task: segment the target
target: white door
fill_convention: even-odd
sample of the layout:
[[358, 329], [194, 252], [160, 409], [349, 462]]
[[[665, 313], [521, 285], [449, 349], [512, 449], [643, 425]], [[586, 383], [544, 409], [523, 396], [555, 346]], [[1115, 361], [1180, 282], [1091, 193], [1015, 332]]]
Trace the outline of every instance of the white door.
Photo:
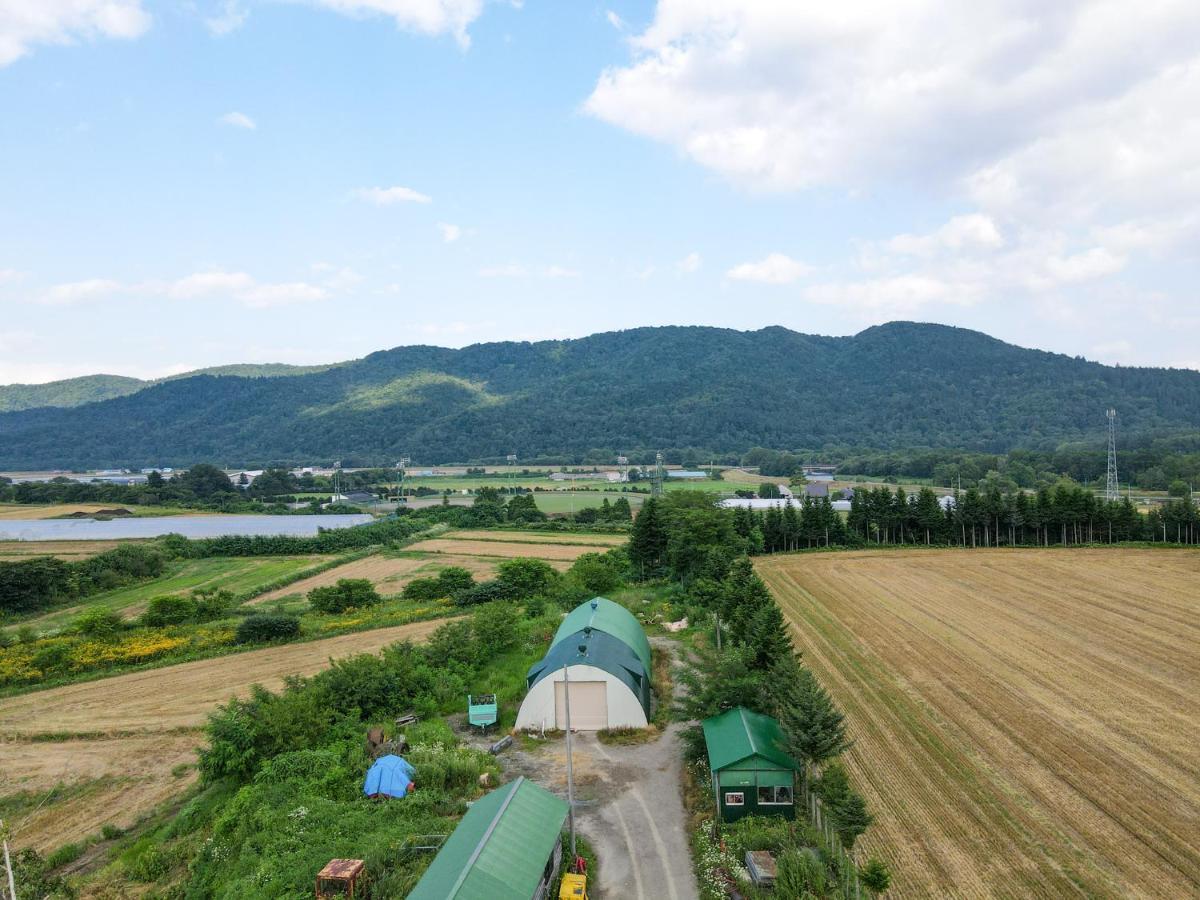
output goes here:
[[[571, 725], [574, 730], [600, 730], [608, 727], [607, 700], [607, 686], [605, 682], [597, 681], [584, 682], [570, 681], [570, 713]], [[559, 681], [555, 683], [556, 719], [556, 726], [561, 729], [566, 728], [566, 683]]]

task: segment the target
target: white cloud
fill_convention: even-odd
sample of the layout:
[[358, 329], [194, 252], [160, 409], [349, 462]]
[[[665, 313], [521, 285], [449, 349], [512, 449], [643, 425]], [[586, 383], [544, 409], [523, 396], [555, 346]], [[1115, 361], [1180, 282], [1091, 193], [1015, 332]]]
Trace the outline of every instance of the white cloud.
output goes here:
[[611, 10], [606, 10], [606, 18], [610, 25], [619, 31], [625, 30], [626, 24], [619, 14], [610, 9]]
[[468, 27], [482, 12], [483, 0], [309, 0], [314, 4], [343, 14], [358, 17], [381, 15], [392, 18], [398, 27], [404, 30], [433, 36], [451, 34], [464, 49], [470, 45], [470, 38], [467, 32]]
[[438, 223], [437, 227], [445, 243], [452, 243], [460, 239], [463, 233], [462, 228], [456, 225], [447, 223]]
[[53, 286], [40, 298], [40, 302], [49, 305], [69, 305], [108, 297], [122, 289], [122, 285], [115, 281], [106, 279], [90, 279], [80, 281], [60, 284]]
[[15, 283], [24, 277], [24, 273], [18, 270], [10, 268], [0, 269], [0, 285]]
[[726, 273], [729, 278], [771, 284], [786, 284], [791, 283], [810, 273], [812, 269], [809, 265], [780, 253], [772, 253], [760, 261], [743, 263], [732, 268]]
[[1096, 247], [1070, 256], [1051, 256], [1045, 262], [1045, 275], [1054, 284], [1069, 284], [1096, 279], [1119, 271], [1125, 267], [1126, 259], [1102, 247]]
[[553, 265], [531, 268], [519, 263], [508, 263], [510, 264], [488, 267], [480, 270], [479, 275], [483, 277], [494, 278], [511, 278], [538, 277], [552, 279], [578, 277], [580, 273], [573, 269], [558, 265]]
[[678, 270], [683, 273], [688, 274], [698, 271], [702, 264], [702, 256], [697, 252], [691, 252], [676, 264]]
[[391, 187], [379, 187], [361, 188], [352, 192], [353, 196], [366, 202], [379, 206], [386, 206], [406, 202], [425, 204], [432, 202], [432, 197], [407, 187], [399, 186]]
[[[228, 272], [219, 269], [191, 274], [166, 285], [165, 292], [168, 297], [179, 300], [191, 300], [214, 296], [231, 298], [250, 308], [263, 308], [313, 302], [328, 299], [331, 291], [325, 287], [305, 282], [273, 283], [260, 282], [246, 272]], [[154, 286], [146, 286], [152, 291]]]
[[89, 40], [100, 38], [133, 39], [142, 35], [150, 26], [150, 17], [143, 8], [140, 0], [1, 0], [0, 5], [0, 68], [28, 54], [35, 45], [68, 45], [82, 39]]
[[249, 13], [242, 5], [240, 0], [223, 0], [214, 15], [205, 18], [205, 25], [212, 35], [220, 37], [227, 35], [239, 29], [247, 20]]
[[127, 284], [108, 279], [92, 279], [53, 286], [39, 298], [41, 303], [51, 305], [68, 305], [100, 300], [117, 295], [148, 297], [164, 296], [172, 300], [187, 301], [212, 297], [233, 299], [252, 309], [318, 301], [328, 298], [333, 291], [350, 284], [347, 273], [357, 279], [357, 273], [344, 269], [336, 272], [321, 285], [304, 282], [269, 283], [259, 281], [248, 273], [213, 270], [198, 272], [167, 282], [155, 281]]
[[504, 265], [487, 267], [479, 271], [480, 276], [489, 278], [504, 277], [526, 277], [529, 273], [525, 266], [514, 263]]
[[251, 130], [255, 130], [257, 126], [255, 121], [245, 114], [237, 111], [232, 111], [221, 116], [218, 120], [219, 123], [242, 129]]
[[976, 213], [967, 215], [956, 216], [931, 234], [904, 234], [891, 238], [884, 246], [894, 253], [925, 257], [943, 250], [995, 249], [1004, 245], [1004, 239], [992, 219], [984, 215]]

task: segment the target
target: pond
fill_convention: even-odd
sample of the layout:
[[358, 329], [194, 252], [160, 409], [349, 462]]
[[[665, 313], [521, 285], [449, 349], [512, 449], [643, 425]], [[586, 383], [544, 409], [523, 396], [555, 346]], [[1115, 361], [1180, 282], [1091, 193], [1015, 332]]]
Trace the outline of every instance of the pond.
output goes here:
[[169, 516], [104, 520], [84, 519], [0, 519], [0, 540], [55, 541], [108, 540], [138, 538], [152, 538], [175, 532], [189, 538], [206, 538], [232, 535], [313, 536], [321, 529], [345, 528], [370, 522], [374, 517], [364, 514], [342, 514], [338, 515], [243, 515]]

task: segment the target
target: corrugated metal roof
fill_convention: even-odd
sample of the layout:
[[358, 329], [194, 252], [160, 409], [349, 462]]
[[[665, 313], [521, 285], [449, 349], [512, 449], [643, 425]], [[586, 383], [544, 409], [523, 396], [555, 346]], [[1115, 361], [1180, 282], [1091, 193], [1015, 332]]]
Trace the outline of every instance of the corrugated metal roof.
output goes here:
[[702, 725], [708, 753], [710, 768], [715, 772], [752, 757], [757, 756], [786, 768], [799, 769], [799, 765], [784, 751], [785, 739], [779, 724], [774, 718], [753, 712], [743, 707], [737, 707], [703, 721]]
[[[557, 639], [544, 658], [532, 666], [527, 675], [527, 687], [531, 688], [540, 681], [566, 666], [583, 665], [593, 666], [611, 674], [627, 685], [637, 697], [648, 719], [650, 715], [650, 681], [648, 672], [637, 655], [624, 641], [601, 630], [581, 631]], [[581, 646], [586, 648], [584, 652], [579, 651]]]
[[407, 900], [529, 900], [537, 888], [546, 864], [559, 840], [568, 809], [566, 801], [520, 776], [514, 782], [499, 788], [473, 804], [446, 842], [409, 896]]
[[621, 605], [603, 597], [596, 597], [575, 608], [562, 622], [551, 644], [552, 649], [565, 638], [588, 627], [609, 634], [625, 643], [640, 659], [647, 674], [652, 670], [651, 651], [644, 629], [633, 615]]

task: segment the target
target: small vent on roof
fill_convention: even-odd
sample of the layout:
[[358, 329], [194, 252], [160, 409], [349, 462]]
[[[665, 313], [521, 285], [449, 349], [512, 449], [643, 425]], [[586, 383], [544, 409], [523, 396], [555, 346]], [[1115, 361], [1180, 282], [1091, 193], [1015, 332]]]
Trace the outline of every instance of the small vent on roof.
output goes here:
[[579, 654], [586, 657], [588, 648], [586, 644], [581, 643], [578, 647]]
[[594, 610], [598, 610], [598, 599], [593, 599], [590, 603], [591, 608]]
[[593, 630], [591, 626], [584, 626], [583, 632], [586, 638], [590, 638]]

